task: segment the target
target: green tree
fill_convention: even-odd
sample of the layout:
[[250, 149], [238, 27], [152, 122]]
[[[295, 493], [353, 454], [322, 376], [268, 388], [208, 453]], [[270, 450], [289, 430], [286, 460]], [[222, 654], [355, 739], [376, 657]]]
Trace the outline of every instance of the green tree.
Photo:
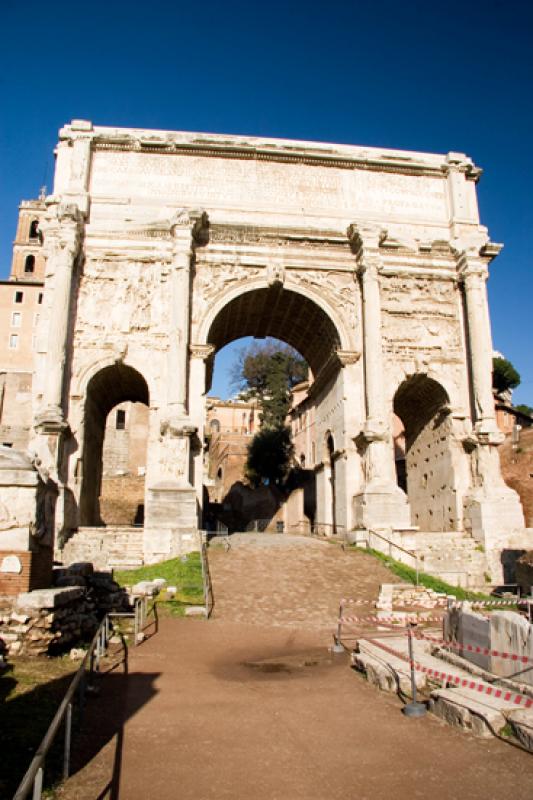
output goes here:
[[520, 404], [514, 407], [516, 408], [516, 409], [524, 414], [531, 416], [533, 416], [533, 408], [525, 404]]
[[511, 363], [507, 359], [500, 357], [495, 357], [493, 360], [493, 388], [498, 392], [503, 392], [517, 387], [520, 383], [520, 375]]
[[252, 485], [257, 486], [266, 481], [281, 486], [289, 475], [293, 453], [290, 429], [286, 426], [285, 421], [289, 410], [291, 389], [298, 383], [306, 379], [308, 372], [307, 364], [292, 347], [271, 339], [260, 343], [255, 343], [240, 352], [238, 361], [233, 370], [233, 382], [247, 398], [256, 397], [260, 405], [261, 429], [254, 437], [248, 448], [248, 455], [244, 473]]
[[308, 371], [307, 364], [293, 348], [273, 340], [268, 340], [263, 343], [255, 343], [241, 352], [233, 373], [233, 381], [245, 396], [258, 398], [261, 408], [261, 420], [263, 427], [279, 428], [284, 426], [290, 403], [290, 391], [298, 383], [306, 379]]
[[254, 437], [248, 448], [248, 456], [245, 468], [246, 477], [253, 486], [258, 486], [266, 481], [279, 486], [284, 482], [289, 472], [293, 453], [290, 428], [284, 426], [275, 428], [262, 428]]

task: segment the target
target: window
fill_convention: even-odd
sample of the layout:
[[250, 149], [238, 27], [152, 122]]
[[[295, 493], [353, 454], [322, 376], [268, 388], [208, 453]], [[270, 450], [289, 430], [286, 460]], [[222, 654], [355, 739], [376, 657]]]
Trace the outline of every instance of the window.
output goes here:
[[39, 221], [34, 219], [31, 223], [30, 228], [29, 238], [32, 239], [38, 239], [39, 237]]
[[210, 426], [212, 433], [216, 433], [220, 431], [220, 422], [216, 419], [212, 419], [210, 422]]
[[34, 316], [34, 327], [37, 327], [39, 322], [40, 317], [39, 313], [35, 313]]
[[43, 293], [39, 293], [38, 296], [38, 304], [42, 304], [43, 297]]
[[14, 327], [20, 327], [21, 325], [21, 313], [19, 312], [14, 312], [12, 313], [11, 326]]
[[33, 255], [28, 255], [25, 260], [25, 264], [24, 271], [26, 273], [32, 273], [34, 272], [35, 264], [35, 256]]
[[12, 442], [2, 442], [3, 447], [12, 448], [13, 444]]
[[22, 291], [16, 291], [14, 295], [14, 302], [18, 304], [23, 302], [24, 294]]
[[18, 347], [18, 334], [11, 334], [9, 338], [9, 348], [12, 349], [17, 349]]
[[116, 430], [125, 430], [126, 424], [126, 410], [118, 409], [116, 413]]

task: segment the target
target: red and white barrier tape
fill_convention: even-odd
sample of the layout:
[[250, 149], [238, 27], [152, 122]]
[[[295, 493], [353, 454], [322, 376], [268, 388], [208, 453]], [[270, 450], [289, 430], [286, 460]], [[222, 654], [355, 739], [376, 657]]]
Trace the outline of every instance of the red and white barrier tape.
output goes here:
[[376, 640], [371, 640], [373, 644], [406, 662], [415, 669], [438, 679], [443, 682], [452, 683], [457, 686], [475, 691], [481, 694], [485, 694], [493, 697], [497, 699], [502, 699], [506, 702], [512, 702], [516, 705], [521, 705], [525, 708], [529, 708], [533, 706], [533, 699], [524, 695], [518, 694], [508, 690], [482, 684], [467, 678], [464, 678], [432, 668], [426, 667], [415, 661], [411, 663], [408, 656], [398, 652]]
[[468, 603], [471, 607], [502, 606], [511, 605], [516, 606], [519, 601], [517, 597], [514, 599], [498, 599], [482, 601], [473, 600], [473, 601], [468, 600], [455, 602], [452, 605], [453, 608], [462, 607], [463, 602]]
[[431, 636], [418, 631], [412, 631], [415, 638], [424, 640], [458, 650], [466, 651], [487, 656], [492, 656], [504, 659], [508, 659], [514, 662], [525, 664], [529, 663], [533, 663], [533, 659], [504, 651], [499, 651], [495, 649], [484, 648], [479, 646], [461, 644], [457, 642], [448, 641]]
[[398, 623], [400, 627], [407, 624], [431, 622], [443, 622], [443, 616], [433, 617], [421, 617], [410, 614], [403, 617], [384, 616], [384, 617], [373, 616], [361, 617], [356, 616], [344, 617], [339, 617], [338, 622], [342, 624], [365, 622], [371, 622], [377, 624], [383, 623], [384, 624]]

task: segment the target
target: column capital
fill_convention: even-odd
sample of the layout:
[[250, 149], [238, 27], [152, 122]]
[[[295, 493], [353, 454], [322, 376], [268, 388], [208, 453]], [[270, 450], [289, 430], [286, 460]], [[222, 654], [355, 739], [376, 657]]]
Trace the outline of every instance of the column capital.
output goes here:
[[81, 245], [84, 222], [84, 217], [77, 204], [65, 202], [57, 202], [56, 198], [52, 198], [52, 202], [47, 202], [48, 208], [48, 214], [44, 224], [43, 236], [45, 251], [49, 257], [52, 251], [64, 251], [70, 259], [74, 259]]
[[458, 255], [457, 262], [457, 269], [460, 280], [467, 285], [479, 284], [488, 279], [488, 273], [487, 260], [475, 252], [467, 251], [463, 251]]
[[205, 361], [214, 354], [215, 350], [215, 346], [212, 344], [189, 344], [189, 351], [192, 358], [197, 358]]
[[381, 263], [380, 246], [387, 236], [387, 231], [377, 226], [366, 223], [352, 223], [347, 230], [347, 236], [353, 251], [356, 257], [358, 266], [358, 272], [363, 275], [364, 273], [376, 274], [380, 271]]
[[184, 209], [179, 210], [170, 221], [170, 230], [173, 237], [176, 242], [185, 243], [189, 243], [191, 251], [196, 244], [203, 244], [207, 239], [209, 224], [208, 214], [202, 209]]

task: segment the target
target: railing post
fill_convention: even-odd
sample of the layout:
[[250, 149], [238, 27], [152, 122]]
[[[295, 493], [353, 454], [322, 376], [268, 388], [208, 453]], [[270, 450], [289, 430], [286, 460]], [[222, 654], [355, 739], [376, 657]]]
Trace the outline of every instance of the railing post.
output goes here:
[[336, 634], [334, 636], [334, 644], [332, 650], [333, 653], [344, 653], [344, 648], [341, 641], [342, 635], [342, 620], [344, 604], [342, 598], [339, 605], [339, 612], [337, 628]]
[[412, 624], [409, 624], [407, 629], [409, 661], [410, 664], [411, 680], [412, 702], [405, 705], [402, 710], [405, 716], [410, 717], [419, 717], [424, 716], [427, 712], [427, 708], [423, 703], [417, 702], [415, 668], [413, 642], [412, 629]]
[[138, 616], [139, 603], [137, 598], [134, 605], [134, 645], [137, 646], [138, 642], [139, 625]]
[[63, 761], [63, 780], [65, 780], [69, 777], [70, 767], [71, 732], [72, 728], [72, 703], [69, 703], [67, 707], [65, 722], [64, 756]]
[[41, 800], [42, 795], [43, 775], [43, 766], [38, 768], [38, 769], [34, 779], [32, 800]]

